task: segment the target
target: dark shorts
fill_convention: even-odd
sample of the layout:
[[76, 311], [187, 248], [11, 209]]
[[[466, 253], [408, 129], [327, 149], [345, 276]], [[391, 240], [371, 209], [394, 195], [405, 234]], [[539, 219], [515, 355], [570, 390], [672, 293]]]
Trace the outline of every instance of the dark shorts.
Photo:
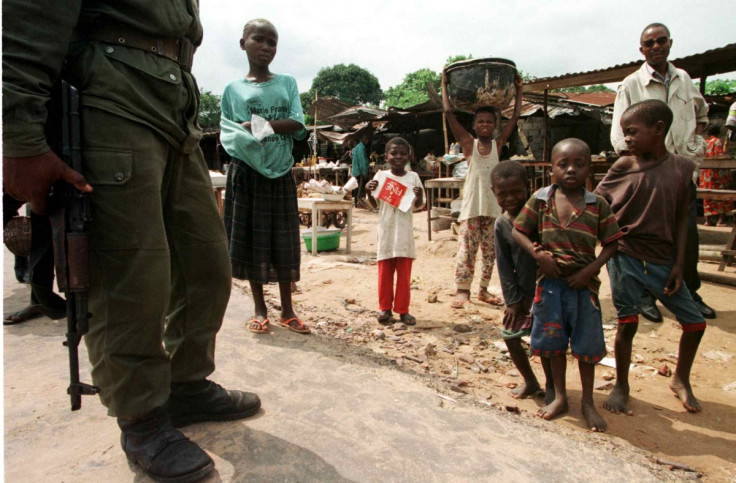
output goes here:
[[544, 357], [564, 356], [569, 342], [572, 353], [578, 360], [589, 363], [597, 363], [605, 356], [606, 351], [600, 307], [597, 296], [587, 289], [577, 290], [571, 289], [564, 279], [544, 278], [538, 283], [533, 309], [533, 320], [531, 344], [533, 354]]
[[619, 323], [638, 322], [638, 315], [641, 311], [640, 302], [643, 289], [649, 289], [665, 307], [674, 314], [684, 331], [700, 331], [705, 329], [706, 325], [705, 320], [694, 301], [685, 283], [675, 294], [668, 296], [664, 294], [664, 288], [672, 267], [668, 265], [653, 264], [636, 258], [618, 251], [608, 262], [607, 268], [609, 273], [614, 304], [616, 308]]

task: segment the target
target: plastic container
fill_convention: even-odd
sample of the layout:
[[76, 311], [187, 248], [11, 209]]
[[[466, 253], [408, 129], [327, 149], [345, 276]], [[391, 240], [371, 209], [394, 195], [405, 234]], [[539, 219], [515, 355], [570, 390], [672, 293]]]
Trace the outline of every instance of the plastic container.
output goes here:
[[[331, 251], [339, 249], [341, 234], [342, 236], [342, 231], [338, 230], [325, 230], [317, 232], [317, 251]], [[302, 235], [307, 251], [312, 252], [312, 234], [311, 229], [302, 231]]]
[[323, 193], [323, 199], [326, 201], [342, 201], [344, 197], [344, 193]]
[[481, 106], [490, 106], [501, 110], [507, 107], [515, 97], [514, 79], [517, 72], [514, 62], [506, 59], [496, 58], [485, 58], [460, 61], [452, 64], [446, 68], [450, 98], [457, 109], [473, 112]]

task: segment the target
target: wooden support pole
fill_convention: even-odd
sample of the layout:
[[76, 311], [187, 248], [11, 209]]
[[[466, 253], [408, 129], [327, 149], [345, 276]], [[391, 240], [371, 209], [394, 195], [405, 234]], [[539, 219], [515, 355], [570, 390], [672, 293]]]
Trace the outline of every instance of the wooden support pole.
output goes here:
[[[314, 151], [310, 165], [312, 166], [316, 166], [317, 159], [319, 146], [319, 143], [317, 135], [317, 129], [318, 111], [317, 106], [315, 103], [314, 116], [314, 125], [313, 129], [314, 139]], [[315, 89], [315, 97], [314, 102], [316, 103], [318, 99], [318, 93]]]
[[548, 89], [544, 89], [544, 108], [543, 131], [543, 162], [549, 162], [549, 134], [548, 130], [549, 126], [548, 119]]

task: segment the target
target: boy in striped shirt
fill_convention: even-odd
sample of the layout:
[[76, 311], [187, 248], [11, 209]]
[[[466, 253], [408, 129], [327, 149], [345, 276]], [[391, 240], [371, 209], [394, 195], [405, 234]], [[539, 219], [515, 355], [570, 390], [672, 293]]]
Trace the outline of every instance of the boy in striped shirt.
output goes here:
[[[591, 154], [586, 142], [571, 137], [557, 143], [552, 150], [552, 172], [555, 183], [534, 193], [515, 220], [512, 235], [515, 241], [536, 259], [539, 269], [533, 310], [532, 349], [534, 354], [549, 359], [556, 398], [538, 412], [538, 416], [548, 420], [568, 410], [565, 379], [567, 343], [578, 362], [582, 386], [582, 412], [591, 431], [605, 431], [608, 425], [596, 410], [592, 395], [596, 363], [606, 354], [598, 292], [600, 281], [597, 276], [601, 268], [617, 250], [617, 240], [623, 236], [609, 205], [603, 198], [584, 189], [591, 170]], [[604, 248], [596, 258], [595, 250], [598, 240]], [[539, 240], [536, 247], [531, 240]]]

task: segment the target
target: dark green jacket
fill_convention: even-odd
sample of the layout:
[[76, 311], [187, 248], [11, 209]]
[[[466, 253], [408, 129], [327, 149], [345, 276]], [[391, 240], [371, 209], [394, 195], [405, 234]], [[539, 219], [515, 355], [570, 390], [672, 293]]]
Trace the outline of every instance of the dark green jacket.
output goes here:
[[176, 147], [186, 152], [196, 145], [202, 133], [196, 123], [198, 107], [198, 91], [194, 77], [170, 59], [138, 49], [87, 41], [70, 44], [75, 28], [82, 32], [89, 25], [99, 24], [124, 25], [141, 33], [161, 38], [188, 37], [196, 45], [201, 44], [202, 32], [196, 0], [3, 0], [3, 147], [5, 156], [20, 157], [40, 155], [50, 150], [42, 133], [47, 114], [46, 105], [51, 87], [59, 75], [65, 60], [64, 77], [80, 89], [82, 105], [103, 110], [151, 127], [157, 131]]

